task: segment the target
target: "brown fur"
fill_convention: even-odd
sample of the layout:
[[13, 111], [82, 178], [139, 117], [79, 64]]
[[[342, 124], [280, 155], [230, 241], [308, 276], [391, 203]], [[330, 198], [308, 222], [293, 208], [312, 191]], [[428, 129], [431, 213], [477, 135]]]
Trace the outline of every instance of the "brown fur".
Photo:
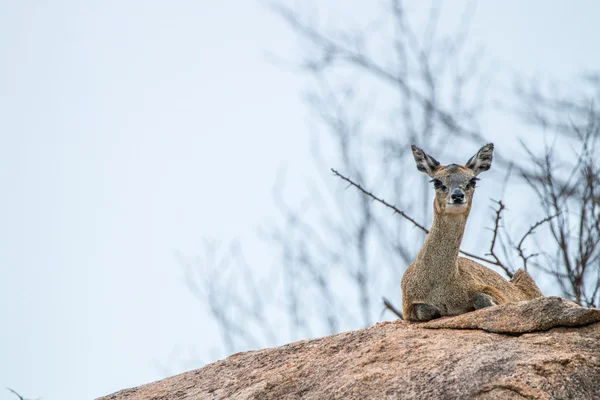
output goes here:
[[[414, 146], [413, 152], [419, 170], [426, 173], [440, 182], [434, 202], [434, 220], [430, 231], [415, 261], [406, 271], [402, 279], [403, 309], [404, 318], [408, 320], [424, 320], [416, 317], [414, 313], [415, 305], [420, 304], [432, 306], [439, 311], [439, 316], [457, 315], [475, 310], [475, 299], [482, 294], [490, 297], [494, 304], [523, 301], [543, 296], [541, 292], [529, 274], [523, 270], [519, 270], [509, 282], [494, 271], [472, 260], [458, 256], [460, 246], [471, 206], [474, 191], [473, 180], [477, 174], [488, 169], [491, 163], [493, 145], [485, 145], [467, 164], [471, 167], [455, 165], [442, 166], [433, 158]], [[454, 189], [463, 191], [465, 203], [458, 205], [452, 204], [451, 193]]]

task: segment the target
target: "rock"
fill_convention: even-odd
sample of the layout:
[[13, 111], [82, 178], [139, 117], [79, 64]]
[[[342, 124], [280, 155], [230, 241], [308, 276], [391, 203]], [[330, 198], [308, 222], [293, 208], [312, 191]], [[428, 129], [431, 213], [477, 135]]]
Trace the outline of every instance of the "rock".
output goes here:
[[549, 297], [526, 302], [494, 307], [459, 316], [418, 324], [407, 324], [401, 321], [380, 323], [371, 328], [343, 333], [319, 339], [297, 342], [275, 348], [236, 354], [202, 368], [136, 388], [124, 390], [99, 400], [240, 399], [407, 399], [415, 398], [459, 399], [600, 399], [600, 335], [599, 310], [582, 308], [561, 299]]
[[489, 332], [514, 334], [548, 330], [555, 327], [570, 327], [581, 326], [600, 321], [600, 309], [582, 307], [574, 303], [559, 297], [541, 297], [530, 301], [504, 304], [500, 306], [481, 309], [471, 313], [464, 314], [454, 317], [447, 317], [419, 324], [420, 327], [434, 329], [481, 329]]

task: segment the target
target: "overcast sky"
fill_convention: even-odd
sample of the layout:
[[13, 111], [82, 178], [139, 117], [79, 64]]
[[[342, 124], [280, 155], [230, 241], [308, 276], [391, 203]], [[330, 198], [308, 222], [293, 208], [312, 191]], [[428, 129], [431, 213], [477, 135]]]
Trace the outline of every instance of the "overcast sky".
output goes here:
[[[55, 400], [88, 399], [164, 377], [165, 372], [156, 365], [168, 366], [175, 350], [218, 341], [217, 332], [199, 304], [187, 292], [174, 251], [192, 254], [205, 237], [227, 240], [238, 236], [246, 244], [248, 256], [257, 266], [274, 262], [268, 245], [255, 239], [257, 227], [274, 216], [272, 190], [277, 170], [284, 164], [297, 178], [309, 173], [308, 114], [301, 98], [306, 78], [269, 63], [268, 52], [287, 59], [296, 54], [294, 37], [284, 24], [256, 1], [55, 0], [0, 0], [0, 261], [0, 387], [10, 386], [28, 397]], [[567, 79], [584, 70], [600, 68], [598, 47], [600, 3], [593, 1], [512, 1], [479, 3], [470, 38], [485, 45], [488, 53], [499, 63], [520, 72]], [[210, 353], [198, 354], [198, 366], [215, 360]], [[0, 388], [0, 400], [16, 398]], [[487, 121], [491, 131], [503, 121]], [[288, 189], [300, 191], [300, 185]]]

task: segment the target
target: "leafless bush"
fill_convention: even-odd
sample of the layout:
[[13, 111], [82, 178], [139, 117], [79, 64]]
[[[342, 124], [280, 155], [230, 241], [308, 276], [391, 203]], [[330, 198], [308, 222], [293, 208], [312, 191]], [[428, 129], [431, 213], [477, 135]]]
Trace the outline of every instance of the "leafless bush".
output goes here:
[[600, 75], [589, 75], [584, 80], [584, 90], [572, 97], [555, 94], [543, 94], [537, 86], [526, 89], [518, 87], [518, 94], [523, 103], [521, 115], [530, 124], [554, 135], [553, 144], [546, 144], [542, 153], [538, 153], [528, 144], [522, 143], [528, 157], [528, 165], [522, 167], [521, 174], [536, 196], [545, 213], [558, 215], [550, 224], [550, 239], [540, 246], [540, 257], [532, 263], [534, 267], [553, 277], [561, 289], [564, 296], [579, 304], [597, 307], [600, 303], [600, 169], [597, 159], [600, 155], [597, 144], [600, 133], [600, 117], [593, 106], [600, 98]]

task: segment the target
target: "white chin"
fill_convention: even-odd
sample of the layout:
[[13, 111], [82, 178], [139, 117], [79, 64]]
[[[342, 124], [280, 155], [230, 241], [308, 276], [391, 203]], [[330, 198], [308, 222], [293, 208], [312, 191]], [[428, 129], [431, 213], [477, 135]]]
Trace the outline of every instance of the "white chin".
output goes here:
[[467, 209], [467, 203], [456, 204], [454, 203], [448, 203], [446, 207], [446, 212], [452, 214], [457, 214], [464, 213]]

